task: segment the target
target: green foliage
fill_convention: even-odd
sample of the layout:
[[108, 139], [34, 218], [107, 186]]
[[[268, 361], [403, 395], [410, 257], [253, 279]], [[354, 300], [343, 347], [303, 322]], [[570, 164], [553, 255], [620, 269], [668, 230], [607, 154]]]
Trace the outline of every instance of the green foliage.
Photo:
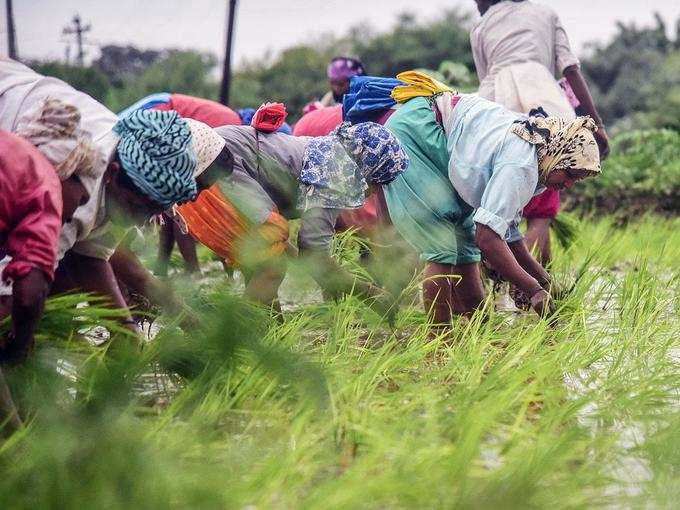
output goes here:
[[[668, 38], [663, 20], [657, 14], [656, 26], [639, 28], [633, 24], [628, 25], [618, 23], [618, 32], [612, 40], [602, 45], [594, 45], [592, 54], [582, 61], [582, 67], [592, 89], [596, 105], [605, 122], [618, 125], [620, 130], [630, 126], [663, 128], [677, 126], [677, 116], [673, 117], [678, 107], [678, 61], [680, 53], [677, 41], [673, 41]], [[670, 105], [672, 110], [666, 112]]]
[[107, 104], [113, 111], [120, 111], [146, 95], [159, 92], [167, 92], [180, 93], [214, 99], [217, 95], [217, 86], [211, 74], [216, 62], [214, 57], [191, 51], [172, 51], [164, 58], [149, 66], [141, 75], [124, 83], [121, 88], [111, 88]]
[[236, 108], [249, 107], [257, 107], [265, 101], [277, 101], [286, 103], [289, 112], [294, 115], [299, 115], [304, 105], [316, 97], [321, 97], [327, 91], [326, 74], [326, 67], [333, 54], [329, 46], [324, 46], [320, 49], [310, 46], [303, 45], [286, 49], [272, 62], [262, 61], [248, 65], [242, 70], [237, 72], [234, 77], [234, 88], [232, 92], [232, 103]]
[[33, 62], [29, 65], [37, 72], [48, 76], [52, 76], [60, 79], [70, 84], [75, 88], [84, 92], [101, 102], [106, 103], [108, 94], [111, 86], [107, 75], [95, 68], [91, 67], [80, 67], [58, 62]]
[[160, 59], [167, 57], [168, 51], [162, 52], [154, 50], [142, 50], [132, 46], [105, 45], [100, 48], [100, 57], [93, 63], [93, 67], [99, 70], [108, 76], [113, 86], [120, 88], [124, 86], [127, 81], [135, 78]]
[[413, 15], [403, 14], [392, 31], [370, 37], [356, 37], [349, 39], [354, 52], [362, 58], [370, 74], [381, 76], [394, 76], [399, 72], [417, 68], [438, 69], [441, 63], [446, 60], [462, 63], [470, 69], [474, 69], [467, 27], [470, 23], [470, 16], [455, 10], [447, 10], [434, 21], [418, 23]]
[[604, 162], [602, 174], [594, 178], [586, 179], [566, 195], [569, 205], [586, 211], [595, 209], [627, 216], [653, 211], [678, 214], [680, 208], [680, 132], [666, 130], [649, 130], [647, 131], [634, 131], [617, 136], [612, 143], [612, 155]]

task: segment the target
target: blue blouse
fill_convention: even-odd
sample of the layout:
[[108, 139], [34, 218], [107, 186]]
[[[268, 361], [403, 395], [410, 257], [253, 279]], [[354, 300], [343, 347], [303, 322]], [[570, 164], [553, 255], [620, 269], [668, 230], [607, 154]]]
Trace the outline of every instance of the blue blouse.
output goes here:
[[522, 116], [497, 104], [474, 95], [462, 95], [449, 118], [448, 125], [444, 126], [448, 141], [449, 163], [449, 179], [463, 200], [476, 209], [473, 218], [474, 222], [486, 225], [509, 243], [522, 239], [518, 226], [523, 209], [533, 196], [543, 191], [543, 187], [538, 185], [538, 162], [535, 147], [510, 131], [512, 124]]

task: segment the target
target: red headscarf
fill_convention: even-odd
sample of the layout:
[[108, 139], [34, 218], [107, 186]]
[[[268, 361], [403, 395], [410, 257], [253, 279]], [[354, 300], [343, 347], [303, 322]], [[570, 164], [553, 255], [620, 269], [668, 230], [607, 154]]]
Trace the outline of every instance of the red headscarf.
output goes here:
[[258, 108], [250, 124], [258, 131], [266, 133], [272, 133], [278, 130], [284, 123], [287, 116], [287, 111], [285, 105], [282, 103], [265, 103]]

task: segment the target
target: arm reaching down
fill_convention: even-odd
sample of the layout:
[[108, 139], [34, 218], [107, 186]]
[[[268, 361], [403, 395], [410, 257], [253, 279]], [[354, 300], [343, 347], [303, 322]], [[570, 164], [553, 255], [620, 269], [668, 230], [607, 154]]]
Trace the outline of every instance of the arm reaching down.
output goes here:
[[137, 331], [129, 311], [128, 306], [120, 289], [113, 269], [111, 263], [107, 260], [80, 254], [71, 251], [64, 260], [68, 263], [71, 274], [77, 286], [84, 291], [97, 294], [109, 299], [110, 305], [114, 308], [127, 310], [127, 313], [119, 320], [127, 327], [137, 333]]
[[587, 84], [578, 65], [572, 65], [564, 69], [563, 73], [586, 114], [590, 116], [595, 122], [598, 127], [598, 131], [594, 135], [600, 150], [601, 159], [605, 159], [608, 155], [610, 151], [609, 144], [609, 139], [604, 127], [602, 119], [599, 115], [595, 106]]
[[340, 210], [327, 208], [312, 208], [304, 212], [298, 239], [298, 243], [301, 257], [307, 258], [309, 270], [311, 275], [327, 295], [337, 299], [353, 291], [365, 298], [377, 298], [370, 304], [378, 314], [384, 315], [390, 307], [384, 291], [375, 285], [357, 280], [354, 276], [331, 257], [330, 250], [336, 223]]
[[[536, 278], [530, 274], [518, 261], [510, 247], [499, 235], [486, 225], [477, 223], [475, 236], [477, 244], [486, 259], [505, 279], [519, 288], [530, 298], [533, 309], [541, 316], [550, 311], [549, 295]], [[524, 263], [528, 262], [521, 254], [520, 257]]]
[[548, 290], [550, 282], [550, 276], [544, 268], [533, 256], [528, 249], [523, 239], [513, 242], [508, 242], [508, 246], [514, 257], [518, 263], [526, 272], [537, 280], [541, 286]]
[[3, 362], [16, 363], [23, 361], [33, 349], [34, 343], [34, 333], [43, 311], [45, 301], [49, 287], [48, 281], [45, 274], [40, 269], [33, 269], [24, 276], [14, 281], [12, 303], [12, 328], [11, 337], [0, 351], [0, 355]]
[[175, 314], [185, 312], [186, 315], [182, 323], [183, 326], [190, 327], [196, 326], [197, 322], [188, 308], [169, 285], [153, 275], [141, 262], [134, 252], [121, 244], [110, 259], [110, 263], [116, 278], [126, 285], [132, 291], [143, 296], [155, 305], [160, 306], [166, 313]]

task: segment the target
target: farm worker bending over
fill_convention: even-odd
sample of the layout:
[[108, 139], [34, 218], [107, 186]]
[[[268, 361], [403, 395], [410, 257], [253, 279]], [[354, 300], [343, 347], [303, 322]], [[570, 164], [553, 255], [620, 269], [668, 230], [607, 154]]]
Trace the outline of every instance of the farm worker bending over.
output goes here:
[[[101, 155], [94, 164], [92, 176], [80, 179], [89, 194], [89, 201], [77, 208], [72, 217], [62, 228], [57, 258], [61, 260], [54, 286], [61, 280], [61, 291], [74, 285], [86, 291], [99, 293], [109, 298], [115, 307], [126, 308], [126, 303], [120, 291], [109, 260], [126, 229], [178, 203], [193, 200], [198, 191], [194, 174], [198, 174], [213, 162], [197, 150], [206, 137], [203, 124], [184, 120], [175, 112], [140, 111], [120, 121], [114, 114], [86, 94], [79, 92], [60, 80], [42, 76], [14, 61], [0, 59], [0, 127], [14, 132], [21, 118], [32, 105], [49, 97], [57, 97], [77, 107], [81, 115], [81, 128], [88, 133]], [[154, 296], [170, 305], [168, 292], [158, 292]], [[122, 322], [134, 327], [129, 314]]]
[[[121, 118], [138, 109], [151, 109], [164, 111], [173, 110], [180, 114], [183, 118], [193, 119], [202, 122], [212, 128], [225, 125], [242, 125], [241, 115], [228, 107], [212, 100], [181, 94], [157, 93], [145, 97], [119, 114]], [[185, 268], [188, 273], [200, 272], [195, 242], [190, 235], [182, 231], [178, 224], [172, 220], [168, 214], [164, 213], [164, 220], [160, 227], [158, 255], [155, 272], [163, 276], [167, 275], [168, 265], [175, 241], [185, 261]], [[121, 248], [117, 252], [118, 257], [125, 256]]]
[[[479, 95], [502, 105], [512, 111], [525, 114], [541, 106], [548, 114], [560, 117], [567, 123], [575, 119], [574, 108], [556, 80], [555, 75], [566, 77], [566, 86], [580, 111], [592, 118], [598, 127], [594, 137], [604, 158], [609, 152], [608, 138], [579, 67], [579, 62], [571, 50], [567, 35], [556, 13], [548, 6], [536, 4], [528, 0], [475, 0], [482, 17], [470, 34], [473, 55], [480, 82]], [[549, 225], [560, 209], [559, 190], [549, 188], [529, 201], [523, 213], [529, 224], [525, 243], [531, 248], [537, 245], [541, 260], [544, 265], [550, 261], [550, 246]]]
[[[351, 276], [331, 259], [329, 251], [338, 214], [343, 210], [362, 207], [370, 185], [384, 185], [408, 168], [408, 158], [399, 143], [389, 131], [377, 124], [369, 123], [353, 126], [343, 123], [327, 136], [314, 138], [290, 136], [275, 132], [285, 117], [285, 106], [278, 104], [261, 106], [251, 126], [224, 126], [216, 129], [233, 157], [234, 171], [230, 177], [221, 181], [219, 187], [203, 191], [196, 202], [179, 206], [178, 211], [193, 236], [231, 263], [256, 266], [260, 261], [264, 268], [251, 275], [246, 290], [247, 296], [264, 303], [273, 303], [284, 272], [273, 256], [283, 253], [287, 247], [288, 227], [286, 219], [301, 218], [298, 247], [310, 257], [310, 272], [322, 288], [333, 296], [348, 292], [354, 287], [365, 295], [373, 296], [379, 294], [378, 290], [356, 284]], [[254, 237], [264, 241], [268, 256], [245, 254], [244, 246]]]
[[384, 187], [389, 213], [396, 228], [427, 262], [424, 300], [437, 324], [448, 324], [452, 313], [469, 314], [483, 302], [484, 294], [479, 272], [480, 250], [501, 275], [529, 296], [534, 310], [541, 315], [550, 308], [550, 277], [541, 265], [529, 254], [517, 227], [522, 209], [534, 195], [547, 187], [554, 189], [569, 188], [575, 181], [600, 173], [599, 151], [593, 134], [597, 128], [590, 117], [580, 117], [568, 123], [556, 117], [528, 117], [513, 113], [497, 104], [473, 95], [458, 95], [443, 85], [420, 73], [411, 71], [397, 76], [408, 85], [395, 88], [392, 96], [404, 105], [391, 116], [386, 125], [402, 144], [411, 161], [409, 170]]
[[[357, 209], [348, 209], [341, 212], [336, 226], [339, 232], [354, 227], [362, 234], [369, 234], [382, 224], [389, 223], [388, 217], [381, 189], [376, 189], [374, 193], [367, 197], [364, 205]], [[342, 104], [331, 107], [316, 109], [304, 115], [296, 124], [293, 132], [294, 136], [325, 136], [332, 132], [343, 121]]]
[[53, 278], [56, 264], [58, 238], [62, 223], [69, 220], [77, 206], [89, 197], [79, 179], [90, 173], [97, 154], [84, 133], [78, 128], [79, 116], [78, 109], [51, 98], [34, 110], [35, 116], [18, 126], [18, 132], [27, 139], [0, 130], [0, 257], [8, 256], [1, 279], [13, 285], [6, 287], [10, 294], [2, 296], [0, 318], [12, 314], [12, 330], [9, 338], [0, 339], [0, 360], [4, 362], [18, 362], [30, 352], [34, 343], [33, 335], [42, 313], [44, 301]]
[[[43, 311], [44, 301], [53, 278], [56, 261], [58, 239], [62, 221], [68, 221], [79, 203], [89, 197], [79, 178], [89, 175], [97, 154], [89, 142], [88, 138], [78, 127], [80, 117], [76, 108], [51, 98], [40, 105], [18, 126], [18, 130], [25, 138], [0, 130], [0, 258], [7, 256], [2, 273], [3, 294], [0, 298], [0, 318], [12, 314], [12, 328], [7, 338], [0, 338], [0, 364], [21, 362], [34, 346], [34, 332]], [[0, 433], [18, 429], [22, 424], [0, 368], [0, 423], [7, 425]]]

